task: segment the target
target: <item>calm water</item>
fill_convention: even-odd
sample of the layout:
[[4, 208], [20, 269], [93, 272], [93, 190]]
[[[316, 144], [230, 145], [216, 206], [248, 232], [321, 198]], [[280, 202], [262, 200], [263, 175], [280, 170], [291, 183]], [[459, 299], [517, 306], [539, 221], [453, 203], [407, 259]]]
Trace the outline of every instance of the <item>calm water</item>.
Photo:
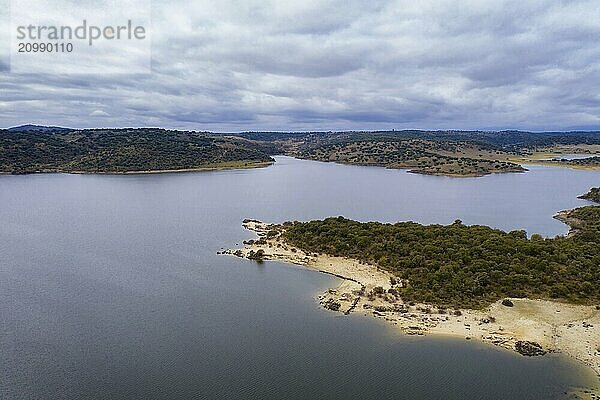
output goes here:
[[397, 221], [410, 219], [425, 223], [449, 223], [454, 219], [551, 235], [567, 232], [565, 226], [551, 218], [556, 211], [589, 203], [575, 198], [600, 182], [600, 173], [534, 166], [529, 173], [457, 179], [409, 174], [402, 171], [335, 165], [279, 157], [275, 165], [264, 169], [197, 173], [128, 176], [38, 175], [0, 177], [0, 399], [126, 398], [329, 399], [363, 398], [368, 399], [558, 399], [571, 386], [597, 383], [592, 372], [556, 355], [531, 359], [464, 340], [405, 337], [370, 318], [337, 315], [318, 308], [314, 296], [337, 282], [335, 278], [280, 263], [258, 264], [215, 253], [222, 247], [232, 246], [250, 236], [239, 225], [247, 216], [273, 222], [341, 215], [361, 220]]
[[562, 159], [571, 160], [583, 159], [587, 158], [596, 157], [600, 156], [599, 154], [562, 154], [546, 159], [549, 160], [558, 160]]

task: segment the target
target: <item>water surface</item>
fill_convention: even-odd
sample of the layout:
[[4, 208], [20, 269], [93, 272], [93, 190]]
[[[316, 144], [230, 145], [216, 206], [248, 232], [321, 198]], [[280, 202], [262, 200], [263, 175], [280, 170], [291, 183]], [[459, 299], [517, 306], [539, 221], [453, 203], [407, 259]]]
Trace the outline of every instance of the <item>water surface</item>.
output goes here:
[[352, 397], [370, 399], [451, 399], [474, 398], [497, 399], [559, 399], [570, 386], [591, 384], [595, 378], [591, 372], [564, 358], [555, 356], [530, 359], [477, 343], [436, 337], [414, 338], [397, 334], [379, 321], [355, 315], [346, 317], [320, 309], [314, 296], [338, 282], [332, 277], [281, 263], [256, 264], [250, 261], [215, 254], [222, 247], [234, 246], [250, 235], [241, 228], [241, 220], [248, 217], [277, 222], [340, 215], [361, 220], [413, 220], [425, 223], [449, 223], [460, 217], [465, 223], [487, 224], [504, 229], [524, 229], [550, 236], [567, 232], [564, 225], [550, 218], [556, 211], [590, 203], [575, 197], [600, 182], [599, 172], [533, 166], [529, 173], [458, 179], [410, 174], [403, 171], [329, 164], [278, 157], [275, 165], [264, 169], [152, 175], [105, 176], [56, 174], [0, 177], [0, 399], [118, 398], [341, 399]]
[[554, 161], [563, 159], [568, 160], [574, 160], [590, 158], [596, 157], [600, 156], [600, 155], [596, 154], [560, 154], [544, 160], [550, 160]]

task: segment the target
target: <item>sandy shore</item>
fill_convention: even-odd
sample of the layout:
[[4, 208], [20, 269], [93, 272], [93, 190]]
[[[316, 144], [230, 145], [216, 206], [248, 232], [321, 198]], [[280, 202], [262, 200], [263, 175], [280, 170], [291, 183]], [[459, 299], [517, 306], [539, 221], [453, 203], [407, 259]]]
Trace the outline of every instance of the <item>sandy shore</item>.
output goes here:
[[358, 312], [385, 320], [404, 333], [413, 335], [438, 334], [449, 335], [478, 340], [528, 355], [541, 355], [547, 352], [560, 352], [568, 355], [590, 367], [600, 376], [600, 310], [593, 306], [573, 305], [545, 300], [511, 299], [513, 306], [507, 306], [498, 301], [485, 310], [441, 309], [427, 304], [404, 303], [401, 298], [387, 291], [403, 283], [394, 280], [392, 275], [374, 265], [364, 264], [352, 259], [306, 253], [285, 243], [277, 234], [267, 234], [275, 228], [281, 230], [282, 226], [267, 224], [254, 220], [245, 220], [243, 226], [257, 234], [258, 238], [246, 241], [244, 248], [227, 250], [222, 253], [252, 259], [273, 260], [296, 264], [344, 279], [339, 286], [328, 290], [317, 298], [325, 308], [342, 313]]

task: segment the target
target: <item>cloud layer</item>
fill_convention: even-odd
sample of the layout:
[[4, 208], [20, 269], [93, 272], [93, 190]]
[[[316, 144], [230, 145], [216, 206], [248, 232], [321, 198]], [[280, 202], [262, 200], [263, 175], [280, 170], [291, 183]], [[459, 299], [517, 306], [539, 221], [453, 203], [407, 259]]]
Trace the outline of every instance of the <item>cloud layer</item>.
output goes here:
[[328, 0], [278, 1], [196, 1], [152, 2], [152, 74], [135, 75], [71, 75], [15, 74], [9, 71], [7, 58], [0, 59], [0, 126], [35, 123], [81, 127], [110, 126], [156, 126], [218, 131], [273, 130], [400, 129], [407, 128], [440, 129], [600, 129], [600, 4], [596, 1], [557, 2], [523, 0], [519, 1], [348, 1]]

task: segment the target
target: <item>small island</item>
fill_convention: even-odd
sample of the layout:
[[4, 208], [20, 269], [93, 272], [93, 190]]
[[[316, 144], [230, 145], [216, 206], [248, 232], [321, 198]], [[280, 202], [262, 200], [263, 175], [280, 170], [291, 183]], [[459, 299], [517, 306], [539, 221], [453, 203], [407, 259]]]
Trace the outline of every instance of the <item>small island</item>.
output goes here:
[[346, 314], [358, 312], [384, 319], [407, 334], [418, 335], [433, 333], [456, 335], [489, 343], [530, 356], [559, 351], [569, 355], [591, 367], [600, 375], [600, 227], [600, 206], [590, 206], [559, 213], [556, 217], [572, 225], [571, 234], [565, 237], [545, 238], [535, 234], [528, 238], [525, 231], [506, 232], [484, 226], [468, 226], [457, 220], [451, 225], [423, 225], [412, 222], [386, 223], [353, 221], [340, 216], [317, 221], [268, 224], [255, 220], [245, 220], [243, 226], [257, 233], [258, 238], [246, 241], [244, 248], [228, 250], [224, 253], [259, 261], [274, 260], [301, 265], [342, 278], [342, 283], [319, 296], [319, 301], [325, 308]]

